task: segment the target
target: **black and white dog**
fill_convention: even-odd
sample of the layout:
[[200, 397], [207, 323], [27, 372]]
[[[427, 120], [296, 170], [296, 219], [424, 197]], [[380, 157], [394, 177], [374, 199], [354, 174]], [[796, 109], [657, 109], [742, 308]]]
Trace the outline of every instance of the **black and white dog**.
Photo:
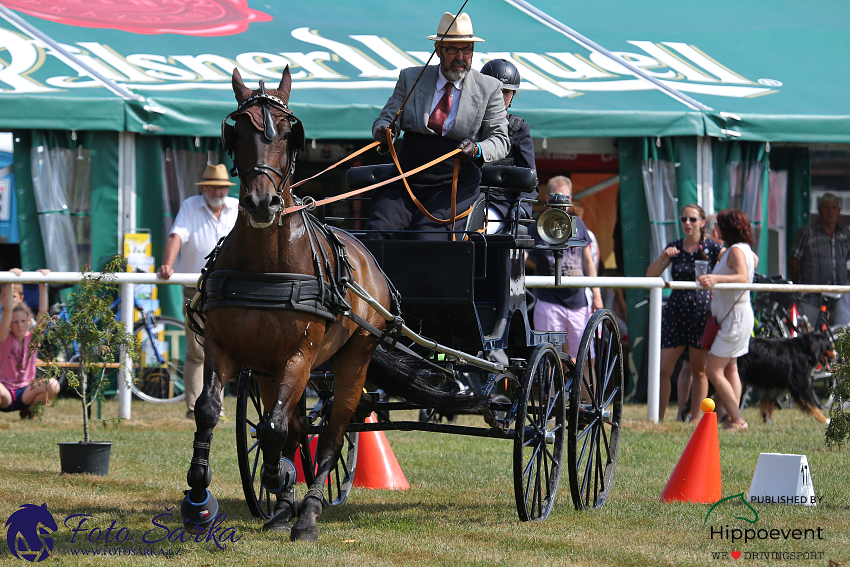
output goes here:
[[819, 365], [826, 367], [830, 360], [835, 359], [834, 344], [829, 336], [818, 331], [786, 339], [751, 338], [748, 353], [737, 359], [738, 370], [743, 386], [749, 385], [762, 392], [760, 406], [764, 421], [769, 423], [775, 404], [776, 396], [787, 391], [801, 410], [815, 418], [818, 422], [827, 423], [827, 418], [819, 411], [812, 384], [812, 375], [815, 368]]

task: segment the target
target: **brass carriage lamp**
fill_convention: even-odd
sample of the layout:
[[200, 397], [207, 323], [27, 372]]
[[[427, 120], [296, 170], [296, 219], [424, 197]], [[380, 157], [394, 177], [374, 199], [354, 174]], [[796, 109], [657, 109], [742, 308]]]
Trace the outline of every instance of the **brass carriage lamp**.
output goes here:
[[564, 248], [568, 247], [567, 242], [576, 235], [576, 224], [573, 216], [567, 213], [565, 209], [572, 207], [571, 196], [562, 194], [551, 194], [547, 202], [548, 209], [540, 216], [537, 224], [538, 236], [549, 245], [535, 248], [551, 250], [555, 257], [555, 285], [560, 286], [561, 276], [560, 266]]

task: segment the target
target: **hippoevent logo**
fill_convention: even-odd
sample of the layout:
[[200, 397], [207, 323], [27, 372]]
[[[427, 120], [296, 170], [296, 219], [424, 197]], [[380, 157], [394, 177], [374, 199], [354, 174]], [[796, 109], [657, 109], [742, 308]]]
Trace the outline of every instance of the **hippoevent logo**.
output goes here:
[[[759, 512], [747, 501], [744, 492], [723, 498], [712, 505], [705, 517], [703, 527], [707, 524], [709, 518], [719, 505], [725, 502], [737, 500], [744, 504], [748, 510], [744, 515], [732, 515], [733, 518], [746, 522], [751, 525], [740, 527], [728, 524], [709, 525], [709, 537], [712, 542], [722, 542], [733, 546], [761, 542], [788, 540], [812, 542], [825, 540], [822, 527], [800, 529], [783, 527], [761, 528], [755, 526], [759, 520]], [[759, 551], [711, 551], [712, 559], [744, 558], [750, 560], [766, 560], [771, 561], [782, 560], [822, 559], [824, 552], [808, 549], [803, 551], [785, 551], [781, 552]], [[753, 502], [770, 503], [806, 503], [792, 499], [754, 499]]]
[[45, 503], [40, 506], [32, 504], [24, 504], [6, 520], [8, 548], [15, 557], [32, 562], [40, 562], [47, 558], [53, 549], [53, 539], [49, 536], [59, 529]]
[[[183, 550], [176, 545], [193, 542], [197, 544], [211, 543], [219, 550], [224, 550], [242, 538], [235, 528], [226, 525], [227, 515], [221, 512], [207, 525], [200, 530], [184, 525], [180, 515], [176, 514], [177, 526], [172, 525], [174, 506], [165, 508], [165, 512], [152, 517], [149, 528], [135, 532], [129, 527], [120, 525], [116, 519], [107, 525], [96, 525], [93, 515], [81, 513], [67, 515], [60, 525], [68, 530], [69, 555], [100, 556], [144, 556], [174, 558]], [[38, 563], [49, 557], [54, 548], [53, 537], [61, 528], [45, 505], [24, 504], [6, 520], [8, 548], [16, 558]]]

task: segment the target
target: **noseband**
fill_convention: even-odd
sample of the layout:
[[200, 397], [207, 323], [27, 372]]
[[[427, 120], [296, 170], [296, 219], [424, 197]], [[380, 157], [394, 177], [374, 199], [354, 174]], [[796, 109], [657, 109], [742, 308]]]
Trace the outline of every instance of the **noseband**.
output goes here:
[[[282, 99], [266, 92], [263, 80], [259, 80], [259, 90], [245, 101], [241, 103], [238, 109], [226, 116], [222, 121], [222, 146], [233, 159], [234, 166], [230, 174], [239, 178], [246, 195], [249, 183], [257, 176], [261, 175], [266, 177], [274, 188], [278, 202], [272, 214], [272, 220], [268, 223], [254, 223], [249, 214], [249, 223], [257, 228], [264, 228], [273, 223], [283, 199], [282, 194], [295, 169], [296, 151], [296, 144], [291, 143], [291, 130], [285, 133], [282, 139], [289, 142], [287, 146], [288, 161], [285, 173], [278, 168], [266, 163], [258, 163], [245, 170], [241, 169], [238, 163], [235, 144], [236, 134], [235, 128], [226, 121], [242, 114], [247, 114], [250, 108], [258, 105], [262, 108], [263, 134], [268, 141], [274, 141], [278, 136], [274, 118], [271, 109], [273, 107], [284, 114], [286, 118], [292, 121], [297, 119]], [[273, 174], [281, 180], [276, 184]], [[280, 217], [281, 223], [284, 214], [282, 211]], [[252, 117], [252, 124], [256, 125]]]

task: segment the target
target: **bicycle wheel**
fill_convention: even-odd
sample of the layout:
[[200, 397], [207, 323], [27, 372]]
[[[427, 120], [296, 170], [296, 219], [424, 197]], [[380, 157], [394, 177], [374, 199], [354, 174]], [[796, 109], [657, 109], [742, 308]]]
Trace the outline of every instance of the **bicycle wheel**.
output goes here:
[[141, 347], [139, 361], [133, 365], [133, 382], [131, 386], [133, 394], [144, 401], [156, 403], [168, 403], [182, 401], [185, 397], [183, 378], [183, 372], [186, 350], [186, 335], [183, 321], [169, 317], [153, 317], [152, 325], [148, 326], [147, 320], [143, 319], [136, 323], [133, 334], [141, 341]]

